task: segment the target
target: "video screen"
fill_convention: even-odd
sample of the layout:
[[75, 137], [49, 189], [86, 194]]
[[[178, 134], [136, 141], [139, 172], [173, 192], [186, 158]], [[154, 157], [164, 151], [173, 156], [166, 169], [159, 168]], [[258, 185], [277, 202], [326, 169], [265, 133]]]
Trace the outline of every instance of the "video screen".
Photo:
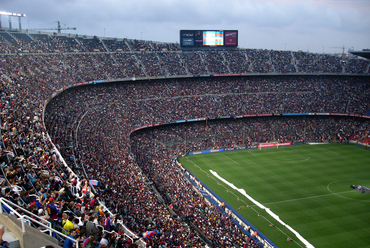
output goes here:
[[224, 32], [222, 31], [203, 31], [203, 46], [223, 46], [224, 44]]
[[201, 48], [220, 47], [218, 48], [226, 47], [233, 48], [238, 46], [238, 30], [180, 30], [180, 46], [186, 49], [197, 48]]

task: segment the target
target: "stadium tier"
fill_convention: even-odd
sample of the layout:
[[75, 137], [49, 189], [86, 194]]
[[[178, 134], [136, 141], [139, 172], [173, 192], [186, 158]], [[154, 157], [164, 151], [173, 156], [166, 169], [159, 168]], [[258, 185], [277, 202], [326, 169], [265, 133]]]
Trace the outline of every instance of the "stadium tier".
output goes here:
[[[108, 247], [134, 247], [134, 243], [155, 247], [268, 247], [269, 242], [235, 224], [232, 217], [226, 214], [221, 207], [210, 203], [184, 175], [183, 170], [173, 162], [178, 155], [201, 150], [224, 148], [246, 147], [263, 142], [273, 141], [298, 143], [315, 142], [332, 142], [353, 139], [369, 143], [370, 80], [368, 60], [302, 52], [243, 49], [207, 51], [181, 51], [177, 44], [157, 43], [149, 41], [41, 33], [21, 33], [0, 30], [1, 115], [1, 178], [2, 186], [19, 186], [14, 190], [3, 190], [2, 197], [53, 223], [56, 229], [69, 235], [71, 229], [78, 229], [81, 240], [91, 244], [97, 240]], [[131, 230], [134, 234], [125, 234], [125, 229]]]

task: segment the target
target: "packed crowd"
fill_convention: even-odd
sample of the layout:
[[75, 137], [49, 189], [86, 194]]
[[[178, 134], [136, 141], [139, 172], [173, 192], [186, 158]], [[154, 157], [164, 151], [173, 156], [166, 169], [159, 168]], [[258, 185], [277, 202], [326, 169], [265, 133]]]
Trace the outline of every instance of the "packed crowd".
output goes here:
[[294, 59], [294, 61], [298, 68], [298, 71], [302, 72], [313, 73], [317, 72], [318, 73], [322, 73], [326, 72], [331, 73], [339, 73], [343, 72], [343, 68], [342, 65], [343, 61], [340, 57], [336, 57], [325, 54], [314, 54], [299, 52], [295, 52], [293, 53]]
[[[15, 190], [5, 190], [1, 192], [4, 197], [43, 218], [52, 222], [56, 229], [60, 230], [89, 247], [120, 247], [135, 246], [134, 241], [124, 236], [121, 223], [154, 247], [200, 247], [206, 242], [220, 246], [259, 247], [257, 241], [246, 234], [215, 206], [209, 204], [196, 191], [172, 162], [173, 156], [179, 152], [245, 144], [249, 142], [263, 142], [272, 140], [331, 139], [331, 132], [340, 129], [347, 136], [354, 133], [365, 137], [369, 130], [369, 123], [360, 119], [307, 118], [265, 119], [259, 118], [188, 124], [184, 126], [171, 126], [167, 129], [162, 128], [131, 134], [134, 129], [146, 125], [186, 119], [255, 114], [271, 114], [313, 112], [331, 112], [365, 114], [370, 108], [368, 100], [370, 89], [367, 77], [312, 76], [200, 78], [161, 80], [72, 88], [55, 97], [47, 106], [43, 117], [44, 104], [54, 92], [70, 84], [100, 79], [114, 79], [148, 75], [157, 76], [166, 61], [179, 59], [179, 63], [171, 63], [171, 72], [177, 71], [176, 66], [189, 73], [218, 72], [232, 72], [230, 65], [234, 63], [255, 72], [271, 72], [280, 63], [289, 63], [289, 53], [271, 53], [267, 51], [253, 51], [192, 52], [172, 54], [149, 70], [141, 68], [138, 60], [153, 61], [164, 56], [153, 53], [134, 54], [124, 53], [110, 54], [98, 53], [52, 53], [53, 50], [70, 50], [89, 51], [96, 48], [101, 41], [86, 44], [86, 39], [75, 39], [75, 43], [50, 36], [36, 39], [23, 50], [47, 52], [51, 54], [20, 54], [18, 44], [12, 44], [1, 34], [0, 51], [17, 52], [11, 55], [1, 55], [0, 65], [1, 81], [1, 161], [2, 183], [17, 186]], [[136, 50], [152, 48], [151, 52], [159, 50], [177, 50], [172, 46], [147, 44], [141, 47], [140, 41], [124, 42], [131, 50], [134, 45]], [[237, 61], [244, 57], [253, 62], [243, 64], [228, 61], [236, 53]], [[99, 186], [91, 187], [88, 179], [96, 180]], [[59, 150], [68, 167], [60, 163]], [[206, 67], [214, 61], [211, 56], [222, 61]], [[124, 47], [123, 43], [118, 42], [111, 47]], [[71, 243], [66, 241], [65, 247], [70, 247]], [[51, 139], [58, 149], [54, 150]], [[46, 129], [42, 126], [44, 117]], [[284, 70], [290, 70], [288, 64]], [[228, 65], [230, 70], [224, 70]]]
[[285, 73], [292, 73], [297, 71], [293, 61], [292, 58], [292, 53], [289, 51], [271, 51], [271, 57], [272, 63], [275, 68], [275, 71]]
[[[94, 178], [106, 185], [117, 184], [113, 188], [119, 196], [112, 204], [112, 193], [108, 191], [98, 191], [100, 195], [109, 208], [118, 209], [123, 208], [143, 196], [137, 190], [153, 191], [142, 186], [130, 190], [126, 189], [121, 191], [122, 181], [131, 183], [133, 175], [144, 175], [144, 182], [149, 179], [162, 194], [160, 202], [173, 203], [172, 210], [179, 215], [186, 212], [176, 199], [186, 199], [186, 205], [196, 206], [200, 204], [200, 208], [193, 209], [203, 212], [206, 207], [210, 215], [201, 216], [192, 212], [198, 219], [192, 219], [191, 214], [181, 215], [183, 219], [190, 220], [214, 244], [223, 244], [219, 238], [221, 234], [208, 226], [218, 226], [217, 222], [204, 227], [201, 222], [219, 213], [216, 207], [206, 205], [201, 199], [189, 197], [195, 195], [189, 184], [172, 163], [172, 157], [179, 153], [218, 148], [244, 146], [248, 144], [269, 141], [313, 142], [334, 141], [338, 132], [347, 137], [366, 121], [350, 118], [329, 118], [275, 117], [235, 119], [197, 123], [156, 128], [130, 136], [132, 130], [141, 126], [160, 122], [164, 123], [184, 119], [221, 116], [226, 114], [285, 113], [281, 111], [289, 109], [293, 113], [326, 111], [335, 113], [338, 109], [337, 103], [347, 92], [357, 92], [361, 94], [368, 94], [368, 85], [355, 77], [351, 83], [345, 79], [335, 78], [298, 77], [279, 79], [257, 79], [248, 81], [248, 89], [245, 81], [236, 78], [213, 80], [208, 79], [190, 80], [161, 80], [138, 83], [116, 84], [108, 86], [85, 87], [81, 89], [73, 89], [56, 97], [49, 105], [46, 113], [47, 127], [56, 144], [60, 144], [62, 153], [67, 157], [73, 157], [74, 153], [78, 154], [77, 158], [87, 169], [90, 178]], [[142, 216], [129, 209], [126, 213], [133, 218], [124, 224], [135, 232], [143, 232]], [[295, 110], [296, 100], [292, 105], [284, 100], [279, 104], [269, 99], [283, 91], [283, 96], [288, 95], [301, 101], [300, 109]], [[157, 228], [161, 214], [170, 215], [165, 207], [150, 213], [149, 218], [157, 224], [152, 227]], [[172, 185], [184, 185], [175, 188], [190, 190], [190, 192], [172, 191], [170, 187], [162, 184], [168, 174], [176, 183], [171, 181]], [[75, 151], [69, 147], [69, 138], [77, 128], [79, 122], [77, 136], [79, 141]], [[155, 207], [159, 196], [157, 195], [141, 204], [136, 201], [136, 207], [144, 209], [150, 204]], [[344, 91], [335, 97], [319, 99], [315, 98], [321, 91], [330, 96], [340, 89]], [[345, 112], [350, 101], [347, 98], [339, 112]], [[68, 129], [59, 129], [67, 122], [76, 123]], [[154, 243], [164, 239], [168, 241], [164, 232], [159, 240], [153, 239]], [[188, 239], [184, 244], [191, 244], [199, 240]], [[303, 94], [297, 90], [308, 90], [311, 94]], [[239, 98], [245, 90], [245, 101]], [[246, 106], [260, 106], [262, 101], [263, 106], [255, 109]], [[244, 236], [235, 242], [246, 242]], [[75, 164], [73, 159], [68, 165], [73, 168]], [[171, 235], [177, 236], [177, 232], [171, 229]], [[360, 103], [357, 110], [363, 109]], [[182, 195], [177, 198], [171, 194]], [[232, 98], [228, 102], [224, 97]], [[99, 170], [103, 165], [106, 170]], [[168, 227], [159, 226], [161, 230]], [[123, 159], [125, 167], [120, 163]], [[83, 114], [83, 120], [78, 122]], [[177, 224], [176, 219], [171, 220]]]
[[[55, 35], [13, 32], [11, 37], [7, 32], [0, 31], [0, 53], [26, 54], [31, 53], [46, 53], [53, 59], [64, 61], [56, 54], [63, 53], [83, 53], [87, 57], [95, 57], [94, 53], [102, 53], [103, 60], [105, 66], [112, 67], [126, 73], [115, 74], [115, 76], [125, 77], [187, 75], [243, 73], [338, 73], [365, 74], [369, 73], [369, 61], [361, 59], [345, 58], [339, 56], [302, 52], [244, 49], [227, 50], [191, 51], [181, 52], [179, 44], [173, 43], [162, 43], [149, 41], [125, 39], [119, 40], [118, 39], [67, 35]], [[124, 59], [124, 63], [117, 62], [123, 56], [133, 56], [131, 60]], [[105, 75], [104, 79], [117, 78]], [[94, 58], [87, 58], [93, 61]], [[52, 55], [49, 53], [57, 53]]]
[[158, 59], [157, 54], [153, 53], [144, 53], [142, 54], [138, 54], [136, 55], [138, 60], [141, 61], [142, 65], [140, 63], [140, 65], [145, 71], [147, 76], [153, 77], [158, 76], [163, 76], [167, 75], [167, 74], [164, 67], [161, 66], [161, 61]]
[[[1, 169], [1, 188], [7, 185], [12, 186], [0, 191], [1, 196], [25, 210], [15, 209], [20, 213], [34, 218], [38, 217], [53, 224], [54, 228], [66, 234], [80, 242], [80, 247], [112, 247], [113, 243], [117, 247], [126, 247], [130, 245], [135, 248], [132, 240], [123, 235], [122, 228], [117, 224], [118, 220], [115, 215], [111, 216], [106, 208], [99, 205], [96, 197], [90, 195], [91, 189], [89, 183], [86, 179], [79, 177], [61, 163], [58, 152], [54, 149], [47, 136], [42, 124], [42, 103], [37, 97], [41, 95], [24, 85], [22, 81], [14, 82], [2, 76], [1, 85], [1, 131], [2, 137], [0, 141], [2, 150], [0, 159]], [[72, 247], [72, 243], [66, 240], [63, 247]], [[12, 213], [11, 209], [3, 207], [8, 213]], [[35, 225], [36, 228], [43, 228], [39, 225]]]
[[132, 143], [132, 151], [135, 155], [136, 160], [144, 172], [157, 188], [160, 188], [162, 192], [165, 192], [172, 210], [184, 220], [193, 223], [201, 233], [217, 247], [228, 247], [248, 245], [252, 247], [257, 247], [256, 242], [245, 234], [242, 229], [235, 224], [228, 215], [224, 215], [218, 207], [210, 204], [201, 196], [188, 180], [185, 179], [183, 174], [178, 166], [174, 164], [172, 160], [173, 152], [158, 144], [151, 137], [147, 132], [139, 132], [131, 137]]
[[260, 117], [256, 118], [232, 119], [217, 120], [197, 123], [188, 123], [187, 125], [173, 126], [168, 127], [164, 126], [151, 129], [147, 132], [149, 137], [159, 143], [164, 145], [171, 150], [183, 153], [184, 151], [188, 152], [224, 148], [230, 148], [247, 147], [251, 144], [265, 143], [274, 141], [285, 142], [291, 142], [295, 144], [310, 142], [334, 142], [339, 139], [338, 135], [348, 138], [350, 134], [361, 133], [361, 130], [369, 130], [366, 126], [368, 122], [358, 119], [331, 117], [320, 118], [316, 117], [312, 118], [308, 117]]

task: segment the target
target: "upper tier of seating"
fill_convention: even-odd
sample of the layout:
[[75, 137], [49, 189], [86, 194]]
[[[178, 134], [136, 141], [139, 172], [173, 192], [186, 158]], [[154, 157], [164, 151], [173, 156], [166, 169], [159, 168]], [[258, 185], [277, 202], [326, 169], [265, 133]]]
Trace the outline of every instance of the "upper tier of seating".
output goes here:
[[[197, 246], [201, 240], [179, 219], [173, 219], [170, 212], [154, 192], [148, 179], [156, 186], [165, 181], [163, 200], [174, 199], [174, 209], [179, 213], [191, 214], [186, 206], [191, 205], [197, 216], [191, 220], [204, 236], [216, 244], [226, 246], [235, 242], [245, 245], [258, 246], [215, 206], [210, 206], [202, 199], [174, 166], [171, 159], [179, 151], [187, 151], [212, 147], [218, 144], [232, 145], [245, 143], [247, 139], [254, 142], [275, 139], [298, 139], [309, 136], [313, 139], [330, 138], [328, 132], [344, 130], [346, 136], [353, 134], [361, 138], [368, 138], [369, 122], [345, 120], [306, 121], [308, 133], [304, 134], [298, 133], [303, 125], [292, 119], [285, 123], [265, 121], [219, 123], [210, 128], [194, 125], [184, 137], [183, 130], [158, 130], [147, 133], [138, 132], [130, 136], [135, 128], [160, 122], [231, 115], [299, 113], [306, 112], [328, 112], [364, 114], [369, 111], [369, 77], [349, 75], [369, 73], [369, 61], [345, 58], [330, 55], [249, 49], [181, 52], [175, 44], [162, 44], [146, 41], [43, 34], [19, 34], [2, 30], [0, 34], [0, 79], [1, 156], [3, 173], [11, 184], [20, 186], [27, 202], [27, 192], [35, 193], [42, 206], [27, 206], [32, 210], [44, 208], [50, 198], [67, 199], [69, 208], [77, 210], [79, 202], [88, 211], [83, 213], [83, 218], [98, 214], [96, 221], [101, 223], [111, 217], [103, 216], [87, 196], [80, 199], [69, 191], [71, 186], [82, 189], [89, 183], [85, 181], [77, 185], [77, 178], [63, 166], [47, 134], [49, 134], [69, 166], [81, 172], [78, 167], [84, 165], [90, 179], [95, 177], [105, 184], [97, 189], [100, 197], [119, 218], [138, 235], [158, 227], [163, 232], [148, 243], [157, 246], [167, 243], [173, 246]], [[76, 88], [57, 97], [49, 104], [44, 115], [45, 105], [50, 98], [71, 84], [103, 79], [114, 80], [133, 77], [153, 77], [145, 82], [132, 82], [110, 86]], [[181, 78], [154, 80], [155, 77], [206, 74], [261, 73], [300, 73], [309, 73], [311, 76], [271, 76], [237, 77]], [[241, 139], [236, 131], [241, 128], [248, 129], [250, 136]], [[336, 73], [340, 76], [317, 76], [316, 73]], [[14, 193], [6, 196], [18, 202], [19, 196]], [[77, 125], [81, 128], [77, 137], [81, 142], [76, 143]], [[87, 191], [78, 190], [78, 196], [83, 196]], [[272, 132], [270, 127], [285, 129]], [[165, 139], [169, 135], [174, 138], [169, 141]], [[294, 132], [286, 127], [295, 126]], [[183, 185], [188, 186], [184, 192]], [[79, 123], [84, 115], [84, 121]]]
[[[62, 56], [59, 60], [64, 63], [63, 56], [70, 56], [65, 53], [104, 53], [99, 55], [91, 55], [93, 62], [109, 67], [115, 71], [114, 75], [105, 75], [104, 79], [121, 78], [126, 77], [191, 75], [208, 74], [261, 73], [333, 73], [356, 74], [369, 74], [369, 61], [351, 56], [344, 57], [335, 55], [301, 52], [248, 49], [218, 50], [181, 51], [178, 43], [161, 43], [151, 41], [83, 36], [76, 35], [23, 32], [1, 30], [0, 35], [0, 54], [21, 54], [26, 57], [29, 53], [52, 54], [48, 56]], [[126, 57], [122, 62], [122, 56]]]

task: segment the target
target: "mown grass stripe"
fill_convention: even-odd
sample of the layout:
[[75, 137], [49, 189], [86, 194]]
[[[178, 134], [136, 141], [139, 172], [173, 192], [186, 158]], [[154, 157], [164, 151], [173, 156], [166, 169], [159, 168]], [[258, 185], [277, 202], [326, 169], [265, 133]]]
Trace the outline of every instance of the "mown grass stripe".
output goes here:
[[[245, 208], [237, 209], [242, 205], [252, 204], [239, 193], [232, 190], [228, 193], [223, 185], [218, 185], [216, 181], [206, 176], [205, 171], [213, 170], [237, 187], [245, 189], [248, 194], [261, 203], [266, 203], [273, 212], [284, 218], [285, 222], [302, 234], [308, 241], [316, 247], [370, 247], [369, 235], [370, 231], [370, 194], [363, 194], [349, 189], [350, 184], [370, 186], [370, 151], [353, 145], [327, 144], [329, 145], [313, 146], [305, 145], [257, 150], [243, 150], [191, 156], [191, 159], [199, 168], [186, 161], [186, 157], [179, 159], [181, 163], [221, 197], [230, 204], [280, 247], [299, 247], [299, 245], [286, 241], [286, 236], [270, 227], [267, 222], [272, 220], [266, 215], [266, 221], [258, 217], [252, 209]], [[329, 189], [335, 193], [332, 197], [328, 188], [329, 183]], [[236, 197], [240, 197], [244, 201], [238, 201]], [[290, 235], [288, 230], [283, 232]]]

